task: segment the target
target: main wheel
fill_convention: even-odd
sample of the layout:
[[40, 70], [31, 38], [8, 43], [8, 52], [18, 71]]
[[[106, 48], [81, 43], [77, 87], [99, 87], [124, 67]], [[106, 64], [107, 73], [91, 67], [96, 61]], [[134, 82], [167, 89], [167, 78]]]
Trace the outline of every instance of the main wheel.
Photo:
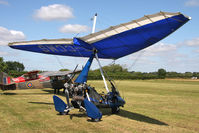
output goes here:
[[91, 118], [91, 121], [94, 122], [98, 122], [102, 119], [97, 119]]
[[120, 109], [119, 107], [112, 107], [112, 114], [115, 114], [119, 113]]
[[70, 111], [70, 110], [65, 111], [67, 112], [59, 112], [59, 115], [68, 115]]

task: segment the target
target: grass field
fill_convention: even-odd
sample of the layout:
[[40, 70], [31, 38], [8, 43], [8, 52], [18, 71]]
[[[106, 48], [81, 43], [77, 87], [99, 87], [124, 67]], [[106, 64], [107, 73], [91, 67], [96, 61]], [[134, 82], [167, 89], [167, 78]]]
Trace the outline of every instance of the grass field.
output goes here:
[[[129, 132], [167, 132], [175, 132], [184, 133], [199, 132], [199, 82], [195, 82], [183, 80], [128, 80], [123, 81], [116, 81], [116, 82], [121, 94], [126, 101], [125, 107], [121, 109], [120, 113], [116, 115], [111, 115], [110, 109], [102, 109], [103, 115], [102, 121], [98, 122], [90, 122], [85, 113], [79, 112], [76, 110], [72, 110], [69, 115], [59, 115], [55, 112], [52, 98], [53, 89], [41, 89], [5, 91], [0, 91], [0, 133], [41, 133], [78, 132], [86, 133], [87, 132], [120, 132], [124, 133]], [[103, 81], [89, 81], [89, 83], [98, 89], [103, 86]], [[66, 99], [62, 96], [59, 96], [64, 100]]]

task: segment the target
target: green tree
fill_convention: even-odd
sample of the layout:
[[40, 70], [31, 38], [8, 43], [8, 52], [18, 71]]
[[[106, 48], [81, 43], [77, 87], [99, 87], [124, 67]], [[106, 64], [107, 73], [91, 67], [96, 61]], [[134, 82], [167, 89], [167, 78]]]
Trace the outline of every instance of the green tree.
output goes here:
[[7, 67], [7, 65], [4, 61], [2, 57], [0, 57], [0, 71], [3, 72], [7, 72], [8, 65]]
[[193, 72], [193, 77], [195, 77], [199, 78], [199, 72]]
[[185, 78], [191, 78], [193, 76], [192, 72], [185, 72]]
[[61, 69], [58, 71], [71, 71], [68, 69]]
[[105, 66], [104, 65], [103, 70], [107, 72], [127, 72], [127, 69], [123, 68], [121, 65], [117, 64], [111, 64], [113, 65]]
[[143, 75], [142, 72], [133, 72], [132, 75], [133, 79], [142, 79]]
[[9, 75], [13, 77], [18, 77], [26, 73], [27, 73], [27, 71], [23, 71], [21, 72], [11, 70], [11, 71], [8, 72]]
[[7, 65], [7, 71], [15, 71], [20, 72], [24, 71], [25, 68], [23, 64], [15, 61], [9, 61], [5, 62]]
[[164, 79], [166, 76], [166, 70], [161, 68], [159, 69], [158, 70], [158, 76], [159, 78]]
[[167, 72], [166, 77], [169, 78], [176, 78], [180, 75], [176, 72]]

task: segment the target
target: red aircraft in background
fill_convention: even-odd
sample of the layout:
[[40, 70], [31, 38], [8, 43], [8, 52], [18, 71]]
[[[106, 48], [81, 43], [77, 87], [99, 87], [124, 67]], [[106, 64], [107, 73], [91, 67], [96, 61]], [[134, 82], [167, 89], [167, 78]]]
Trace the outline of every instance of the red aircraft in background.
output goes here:
[[64, 84], [65, 83], [70, 81], [74, 78], [75, 74], [81, 72], [80, 70], [76, 70], [77, 66], [76, 67], [74, 71], [48, 71], [40, 73], [39, 72], [41, 71], [31, 71], [26, 73], [19, 77], [15, 78], [11, 78], [8, 74], [4, 73], [0, 73], [0, 89], [5, 90], [26, 89], [28, 89], [33, 88], [31, 89], [38, 88], [52, 88], [56, 90], [62, 89]]
[[26, 73], [21, 76], [16, 78], [12, 78], [12, 80], [16, 83], [24, 82], [34, 80], [40, 79], [40, 81], [49, 81], [50, 79], [48, 76], [46, 77], [37, 73], [39, 73], [39, 71], [32, 71], [27, 73]]

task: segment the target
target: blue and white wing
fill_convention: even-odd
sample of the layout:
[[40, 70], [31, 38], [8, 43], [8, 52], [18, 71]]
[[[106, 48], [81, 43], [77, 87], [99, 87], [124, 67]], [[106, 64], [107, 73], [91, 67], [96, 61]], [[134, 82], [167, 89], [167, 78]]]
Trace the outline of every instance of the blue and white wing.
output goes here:
[[92, 53], [92, 49], [97, 49], [99, 58], [116, 59], [125, 56], [143, 49], [156, 43], [162, 39], [169, 35], [175, 31], [191, 19], [191, 18], [180, 13], [159, 12], [155, 14], [150, 15], [146, 15], [140, 19], [134, 20], [130, 22], [111, 27], [107, 29], [79, 38], [69, 39], [48, 39], [35, 41], [17, 42], [10, 43], [9, 46], [12, 48], [29, 51], [48, 54], [61, 55], [68, 56], [85, 57], [89, 57]]

